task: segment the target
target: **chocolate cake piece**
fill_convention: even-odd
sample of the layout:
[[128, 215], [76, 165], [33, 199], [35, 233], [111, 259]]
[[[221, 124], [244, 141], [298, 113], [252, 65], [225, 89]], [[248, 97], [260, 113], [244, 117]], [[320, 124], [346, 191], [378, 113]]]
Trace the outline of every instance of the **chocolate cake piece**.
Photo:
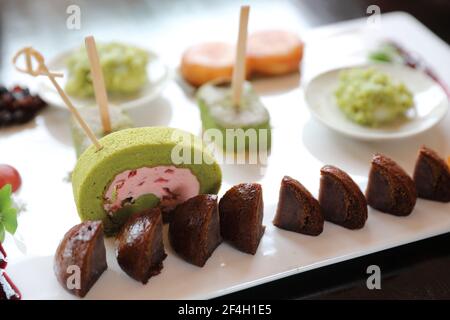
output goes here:
[[132, 278], [146, 284], [151, 277], [160, 273], [163, 267], [163, 261], [167, 256], [164, 249], [162, 232], [163, 226], [161, 212], [159, 208], [154, 208], [132, 215], [122, 228], [117, 238], [118, 245], [117, 250], [117, 261], [122, 270]]
[[235, 186], [228, 190], [219, 202], [219, 207], [221, 231], [222, 237], [231, 244], [241, 251], [255, 255], [266, 226], [262, 225], [264, 207], [263, 202], [262, 188], [260, 184], [254, 183], [244, 183]]
[[[107, 268], [106, 254], [103, 237], [103, 226], [101, 221], [86, 221], [71, 228], [65, 235], [57, 249], [54, 260], [54, 271], [59, 282], [66, 290], [75, 295], [83, 298]], [[78, 271], [80, 272], [80, 278], [78, 284], [75, 276]]]
[[173, 214], [169, 227], [169, 237], [171, 245], [176, 252], [187, 261], [202, 268], [213, 252], [222, 241], [220, 233], [220, 223], [217, 202], [217, 195], [212, 195], [202, 194], [194, 197], [177, 206]]
[[298, 181], [286, 175], [282, 180], [279, 195], [279, 200], [276, 215], [272, 223], [279, 228], [304, 234], [318, 236], [323, 230], [324, 220], [319, 203], [303, 185]]
[[321, 176], [319, 196], [319, 202], [323, 215], [326, 220], [350, 229], [359, 229], [363, 227], [368, 217], [367, 202], [362, 192], [356, 184], [347, 173], [334, 166], [327, 165], [321, 168]]
[[450, 202], [450, 167], [436, 152], [423, 145], [419, 151], [419, 152], [415, 167], [414, 176], [414, 180], [417, 193], [420, 198], [443, 202]]
[[409, 176], [396, 162], [384, 155], [380, 154], [375, 154], [372, 161], [366, 193], [367, 202], [372, 207], [382, 212], [392, 214], [398, 216], [406, 216], [411, 213], [415, 205], [417, 197], [414, 182]]

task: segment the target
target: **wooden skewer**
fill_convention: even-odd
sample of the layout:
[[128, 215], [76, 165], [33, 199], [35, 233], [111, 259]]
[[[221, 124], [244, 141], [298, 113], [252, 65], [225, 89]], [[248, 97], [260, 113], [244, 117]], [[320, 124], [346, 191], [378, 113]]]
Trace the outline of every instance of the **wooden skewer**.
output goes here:
[[[92, 130], [84, 120], [81, 116], [78, 111], [74, 106], [66, 94], [55, 79], [59, 75], [50, 72], [45, 64], [43, 56], [37, 51], [30, 47], [28, 47], [18, 51], [14, 56], [12, 61], [16, 69], [21, 72], [27, 73], [33, 76], [43, 75], [48, 77], [66, 105], [87, 135], [98, 150], [103, 149], [97, 138]], [[25, 53], [26, 65], [27, 69], [18, 68], [17, 64], [18, 57]], [[32, 69], [31, 57], [35, 58], [38, 64], [36, 70]]]
[[95, 95], [97, 104], [99, 108], [100, 112], [104, 135], [112, 132], [110, 116], [108, 108], [108, 101], [107, 94], [104, 81], [103, 73], [101, 67], [94, 37], [93, 36], [89, 36], [85, 38], [85, 43], [89, 60], [90, 61], [91, 73]]
[[[63, 73], [59, 73], [49, 72], [48, 74], [43, 71], [42, 65], [44, 65], [44, 61], [42, 55], [31, 47], [25, 47], [16, 53], [13, 58], [13, 63], [15, 66], [16, 70], [21, 71], [19, 72], [27, 73], [33, 76], [43, 75], [46, 76], [50, 75], [54, 77], [64, 77]], [[18, 57], [23, 54], [25, 54], [26, 64], [26, 69], [21, 68], [18, 66], [16, 64]], [[38, 64], [36, 70], [33, 69], [31, 57], [35, 58]]]
[[26, 69], [29, 70], [33, 70], [32, 64], [31, 55], [27, 55], [29, 54], [25, 55], [26, 63]]
[[247, 5], [245, 6], [241, 6], [240, 13], [239, 31], [236, 52], [235, 64], [233, 69], [232, 88], [232, 101], [234, 106], [239, 109], [241, 103], [242, 89], [245, 78], [246, 70], [246, 60], [247, 30], [249, 14], [250, 7]]

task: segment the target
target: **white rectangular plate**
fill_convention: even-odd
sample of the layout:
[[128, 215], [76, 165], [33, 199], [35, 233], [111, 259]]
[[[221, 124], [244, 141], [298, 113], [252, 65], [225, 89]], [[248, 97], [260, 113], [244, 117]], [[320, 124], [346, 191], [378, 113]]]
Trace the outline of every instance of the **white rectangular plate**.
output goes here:
[[[341, 137], [311, 120], [304, 103], [297, 76], [283, 78], [257, 81], [255, 85], [271, 114], [273, 129], [273, 147], [267, 167], [223, 165], [224, 181], [221, 194], [234, 184], [241, 182], [260, 182], [264, 191], [266, 231], [255, 256], [244, 254], [224, 243], [219, 246], [203, 268], [194, 267], [180, 259], [170, 248], [165, 229], [165, 243], [168, 254], [161, 274], [152, 278], [146, 286], [132, 280], [121, 271], [114, 257], [114, 245], [112, 240], [107, 241], [109, 267], [89, 293], [87, 299], [201, 299], [215, 297], [291, 275], [415, 241], [450, 231], [450, 205], [419, 199], [412, 216], [401, 218], [388, 215], [369, 209], [369, 218], [363, 230], [351, 231], [326, 222], [324, 232], [316, 238], [276, 229], [271, 223], [276, 209], [280, 180], [286, 174], [301, 181], [313, 194], [317, 195], [321, 167], [325, 164], [333, 164], [348, 172], [364, 191], [372, 153], [379, 152], [386, 153], [411, 173], [419, 146], [424, 143], [446, 155], [450, 155], [450, 120], [449, 116], [438, 126], [426, 133], [411, 139], [386, 143], [364, 143]], [[74, 298], [60, 287], [53, 273], [53, 252], [66, 231], [79, 221], [73, 201], [71, 186], [65, 179], [73, 167], [75, 160], [65, 110], [49, 108], [26, 128], [3, 130], [0, 134], [1, 162], [13, 164], [22, 173], [23, 185], [17, 199], [27, 205], [19, 220], [19, 229], [15, 239], [9, 236], [4, 244], [9, 253], [10, 263], [7, 270], [22, 292], [25, 299], [69, 299]], [[367, 48], [383, 37], [392, 39], [424, 57], [446, 82], [450, 83], [449, 47], [411, 16], [401, 13], [382, 15], [381, 24], [375, 28], [367, 28], [365, 20], [350, 21], [309, 31], [304, 34], [307, 49], [302, 72], [302, 82], [328, 68], [356, 62]], [[139, 125], [168, 125], [199, 133], [201, 126], [198, 111], [192, 99], [186, 96], [177, 84], [171, 83], [161, 98], [147, 108], [132, 110], [131, 115]], [[173, 52], [181, 52], [181, 48], [174, 43]]]

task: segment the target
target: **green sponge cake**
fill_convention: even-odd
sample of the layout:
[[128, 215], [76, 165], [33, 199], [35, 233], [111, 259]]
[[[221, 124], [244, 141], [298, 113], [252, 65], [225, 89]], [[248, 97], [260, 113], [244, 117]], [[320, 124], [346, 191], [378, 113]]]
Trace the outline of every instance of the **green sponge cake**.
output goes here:
[[221, 170], [213, 157], [205, 148], [200, 139], [189, 133], [180, 130], [164, 127], [146, 127], [127, 129], [112, 133], [99, 140], [103, 148], [97, 151], [94, 146], [90, 146], [79, 158], [72, 176], [72, 181], [74, 196], [79, 214], [82, 220], [103, 220], [106, 234], [111, 235], [115, 234], [130, 215], [143, 209], [159, 206], [163, 210], [166, 222], [170, 219], [170, 213], [177, 205], [198, 194], [217, 194], [221, 184]]

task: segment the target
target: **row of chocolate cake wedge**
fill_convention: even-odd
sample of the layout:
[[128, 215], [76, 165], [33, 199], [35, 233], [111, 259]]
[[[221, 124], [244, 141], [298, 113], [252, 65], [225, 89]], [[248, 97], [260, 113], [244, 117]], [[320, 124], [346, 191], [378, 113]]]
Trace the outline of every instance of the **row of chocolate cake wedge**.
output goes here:
[[[450, 202], [450, 168], [435, 152], [426, 147], [422, 147], [417, 158], [413, 179], [394, 161], [383, 155], [377, 154], [373, 157], [366, 194], [362, 193], [358, 186], [348, 174], [338, 168], [327, 165], [322, 168], [318, 201], [299, 181], [286, 176], [282, 179], [277, 210], [273, 223], [277, 227], [291, 231], [316, 236], [322, 232], [325, 220], [329, 221], [350, 229], [359, 229], [363, 227], [368, 217], [368, 205], [380, 211], [399, 216], [410, 215], [415, 205], [417, 197], [444, 202]], [[264, 209], [262, 187], [256, 183], [243, 183], [229, 189], [219, 201], [216, 195], [198, 195], [177, 206], [169, 226], [169, 239], [172, 247], [179, 256], [190, 263], [202, 267], [223, 240], [239, 250], [249, 254], [255, 254], [265, 230], [262, 223]], [[87, 221], [73, 227], [67, 232], [60, 244], [55, 255], [54, 271], [60, 284], [71, 293], [81, 297], [85, 296], [102, 274], [107, 268], [106, 251], [103, 239], [103, 225], [101, 221]], [[151, 277], [160, 273], [163, 267], [163, 261], [167, 255], [164, 248], [162, 215], [159, 208], [153, 208], [133, 215], [122, 228], [117, 238], [117, 249], [116, 256], [119, 265], [130, 277], [145, 284]], [[74, 277], [78, 272], [80, 277]]]
[[382, 212], [398, 216], [407, 216], [413, 211], [417, 197], [442, 202], [450, 202], [450, 168], [438, 154], [425, 146], [420, 148], [415, 167], [413, 179], [393, 160], [382, 154], [377, 154], [373, 157], [365, 196], [361, 191], [358, 186], [347, 173], [336, 167], [327, 165], [322, 168], [318, 202], [300, 182], [287, 176], [282, 179], [278, 205], [273, 224], [279, 228], [309, 235], [318, 235], [323, 231], [324, 219], [350, 229], [359, 229], [364, 226], [368, 216], [367, 205]]

